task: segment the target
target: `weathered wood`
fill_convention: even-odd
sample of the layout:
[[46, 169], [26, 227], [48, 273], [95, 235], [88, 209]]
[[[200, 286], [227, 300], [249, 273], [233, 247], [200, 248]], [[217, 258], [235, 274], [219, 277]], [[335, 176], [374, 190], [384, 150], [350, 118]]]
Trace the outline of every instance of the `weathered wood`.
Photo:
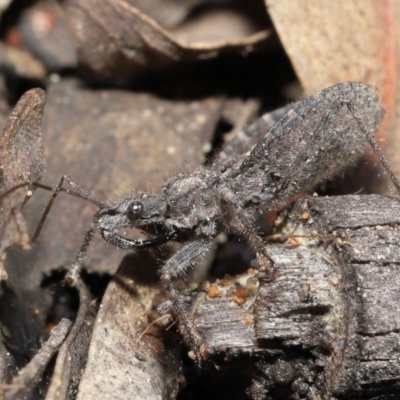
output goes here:
[[246, 359], [250, 363], [258, 362], [259, 374], [252, 372], [253, 383], [248, 392], [255, 398], [266, 396], [277, 398], [285, 393], [324, 398], [371, 398], [400, 392], [400, 253], [398, 245], [400, 241], [400, 201], [396, 198], [373, 195], [369, 196], [348, 196], [324, 198], [307, 198], [297, 202], [289, 213], [285, 211], [285, 233], [292, 235], [286, 243], [268, 244], [268, 250], [277, 267], [274, 279], [267, 281], [256, 271], [250, 269], [246, 275], [225, 279], [205, 288], [181, 294], [182, 310], [181, 321], [181, 330], [199, 362], [203, 364], [208, 360], [223, 362]]
[[53, 330], [48, 340], [43, 345], [39, 351], [32, 359], [27, 366], [20, 370], [17, 376], [13, 380], [10, 386], [14, 386], [14, 390], [10, 390], [5, 393], [4, 399], [27, 399], [34, 398], [33, 395], [35, 387], [43, 376], [46, 367], [47, 367], [55, 353], [57, 352], [64, 341], [71, 327], [72, 323], [69, 319], [62, 319], [58, 325]]
[[[180, 362], [178, 361], [179, 345], [175, 346], [170, 350], [156, 333], [159, 327], [150, 325], [148, 319], [154, 299], [160, 292], [160, 286], [142, 285], [134, 280], [135, 271], [126, 264], [117, 273], [108, 287], [97, 315], [90, 343], [87, 361], [83, 371], [76, 396], [76, 400], [118, 399], [157, 400], [175, 398], [178, 390], [178, 378], [180, 374]], [[139, 264], [136, 269], [141, 269]]]

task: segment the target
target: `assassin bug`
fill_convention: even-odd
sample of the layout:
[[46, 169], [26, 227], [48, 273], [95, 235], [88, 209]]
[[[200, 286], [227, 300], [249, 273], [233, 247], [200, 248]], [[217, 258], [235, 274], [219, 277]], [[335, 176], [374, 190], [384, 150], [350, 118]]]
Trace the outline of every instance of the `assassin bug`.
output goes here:
[[[173, 295], [172, 281], [195, 265], [210, 248], [215, 237], [224, 230], [243, 236], [255, 250], [260, 268], [271, 274], [273, 270], [273, 260], [269, 257], [267, 248], [253, 225], [253, 212], [272, 212], [281, 210], [301, 193], [313, 190], [318, 184], [337, 175], [356, 162], [368, 141], [377, 154], [398, 190], [400, 186], [386, 159], [377, 145], [373, 136], [380, 126], [384, 113], [376, 88], [363, 83], [347, 82], [330, 87], [292, 106], [263, 117], [247, 128], [224, 147], [216, 161], [209, 167], [203, 167], [190, 174], [180, 174], [167, 180], [159, 194], [142, 193], [135, 197], [129, 196], [110, 205], [98, 200], [67, 176], [62, 177], [44, 213], [33, 240], [37, 238], [53, 203], [60, 190], [89, 201], [99, 208], [93, 219], [94, 225], [87, 233], [77, 257], [69, 273], [69, 282], [76, 282], [82, 267], [87, 249], [92, 240], [96, 227], [100, 234], [107, 242], [124, 249], [135, 250], [163, 244], [172, 239], [186, 243], [161, 267], [161, 279]], [[163, 232], [148, 240], [131, 240], [120, 235], [117, 231], [123, 228], [137, 228], [148, 233]], [[69, 190], [62, 187], [65, 180], [70, 186]], [[51, 189], [45, 185], [35, 184], [41, 188]]]

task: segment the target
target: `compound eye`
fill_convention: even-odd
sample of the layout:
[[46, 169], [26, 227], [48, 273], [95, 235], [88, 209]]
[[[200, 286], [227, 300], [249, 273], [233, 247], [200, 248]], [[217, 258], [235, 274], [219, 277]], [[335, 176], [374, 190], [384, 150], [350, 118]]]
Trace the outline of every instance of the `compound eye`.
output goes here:
[[129, 206], [128, 212], [130, 220], [131, 219], [138, 219], [141, 215], [143, 212], [143, 205], [141, 202], [137, 201], [133, 201]]

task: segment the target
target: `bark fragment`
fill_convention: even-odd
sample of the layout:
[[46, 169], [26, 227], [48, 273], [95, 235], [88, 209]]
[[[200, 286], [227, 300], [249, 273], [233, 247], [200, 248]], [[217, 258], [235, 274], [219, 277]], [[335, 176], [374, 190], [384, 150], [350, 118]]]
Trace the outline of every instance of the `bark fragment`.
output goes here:
[[[275, 396], [284, 389], [300, 396], [313, 393], [325, 398], [354, 397], [359, 396], [369, 398], [383, 394], [397, 393], [400, 388], [400, 365], [398, 361], [400, 320], [399, 316], [400, 292], [400, 253], [396, 244], [400, 238], [400, 203], [397, 198], [374, 195], [318, 198], [308, 198], [297, 202], [285, 219], [285, 233], [293, 235], [295, 242], [269, 245], [268, 250], [276, 265], [275, 277], [270, 281], [252, 269], [243, 275], [216, 282], [222, 294], [216, 298], [198, 289], [181, 295], [180, 302], [185, 312], [179, 319], [191, 319], [196, 329], [192, 332], [181, 326], [181, 331], [197, 357], [197, 362], [203, 364], [211, 360], [239, 365], [244, 361], [259, 367], [259, 375], [253, 374], [256, 383], [249, 389], [254, 398], [262, 390]], [[240, 287], [245, 302], [238, 302], [235, 296]]]

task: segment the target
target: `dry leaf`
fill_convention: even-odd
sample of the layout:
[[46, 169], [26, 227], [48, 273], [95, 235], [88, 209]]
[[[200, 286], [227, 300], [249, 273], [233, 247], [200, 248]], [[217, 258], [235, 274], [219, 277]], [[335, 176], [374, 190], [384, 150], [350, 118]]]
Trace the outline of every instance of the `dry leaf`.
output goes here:
[[221, 41], [231, 41], [250, 36], [255, 33], [262, 30], [269, 29], [271, 24], [267, 17], [266, 11], [264, 5], [259, 1], [239, 2], [231, 1], [224, 4], [212, 3], [205, 5], [187, 18], [169, 31], [175, 40], [189, 46], [193, 43], [202, 43]]
[[[1, 163], [0, 194], [17, 185], [29, 181], [34, 182], [40, 180], [44, 173], [45, 167], [42, 140], [42, 122], [45, 99], [45, 93], [40, 89], [32, 89], [24, 94], [16, 105], [9, 117], [0, 138], [0, 157]], [[14, 244], [29, 248], [29, 238], [25, 222], [19, 208], [25, 199], [27, 192], [27, 188], [22, 188], [14, 191], [2, 199], [1, 228], [1, 239], [0, 246], [1, 260], [5, 260], [5, 251]], [[0, 274], [0, 279], [4, 279], [8, 276], [4, 270]]]
[[173, 36], [160, 26], [151, 18], [130, 5], [127, 1], [121, 0], [68, 0], [63, 3], [73, 31], [76, 37], [78, 49], [78, 56], [81, 64], [91, 72], [90, 78], [96, 78], [103, 81], [111, 81], [120, 85], [131, 82], [142, 72], [150, 70], [159, 70], [179, 61], [194, 61], [214, 58], [223, 53], [234, 53], [247, 55], [266, 46], [270, 35], [268, 31], [261, 31], [250, 36], [240, 39], [207, 43], [193, 43], [185, 45], [175, 40]]
[[360, 81], [369, 83], [380, 88], [385, 106], [390, 120], [393, 113], [395, 71], [394, 66], [395, 62], [393, 24], [388, 3], [372, 1], [358, 1], [350, 2], [342, 0], [334, 2], [315, 0], [304, 2], [300, 2], [293, 0], [267, 0], [268, 9], [285, 49], [289, 56], [307, 95], [337, 83], [348, 81]]
[[315, 0], [304, 2], [300, 2], [293, 0], [266, 0], [267, 6], [275, 27], [305, 91], [306, 95], [310, 95], [326, 87], [345, 81], [362, 81], [383, 88], [393, 77], [393, 55], [392, 43], [393, 38], [390, 33], [391, 25], [385, 3], [373, 1], [356, 1], [350, 2], [342, 0], [334, 2]]
[[207, 3], [207, 0], [127, 0], [128, 3], [153, 19], [162, 26], [166, 28], [174, 27], [186, 18], [185, 17], [197, 6]]

